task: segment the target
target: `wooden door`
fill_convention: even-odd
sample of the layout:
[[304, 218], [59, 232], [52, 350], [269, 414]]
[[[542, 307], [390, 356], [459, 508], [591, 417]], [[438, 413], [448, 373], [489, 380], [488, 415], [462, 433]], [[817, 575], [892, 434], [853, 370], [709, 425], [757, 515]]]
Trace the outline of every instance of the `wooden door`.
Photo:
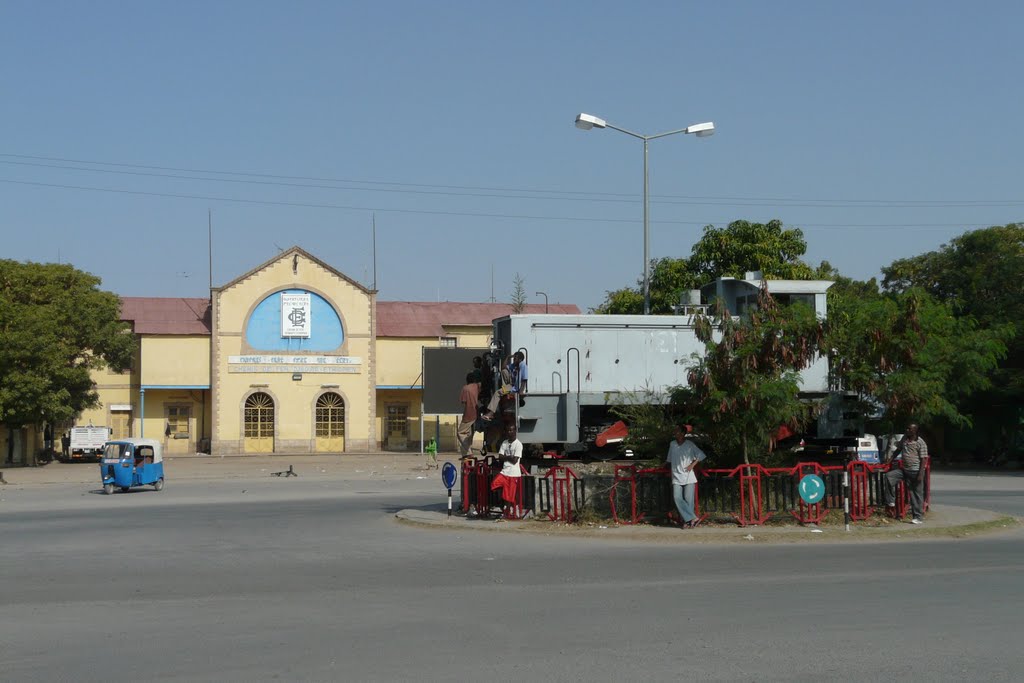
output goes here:
[[387, 406], [385, 433], [385, 447], [390, 450], [406, 450], [408, 446], [408, 418], [409, 408], [408, 404], [391, 404]]
[[126, 411], [111, 412], [111, 439], [114, 440], [126, 439], [131, 437], [131, 413]]
[[167, 425], [165, 431], [166, 438], [165, 447], [165, 452], [169, 454], [182, 454], [194, 452], [191, 428], [191, 407], [186, 405], [167, 406]]

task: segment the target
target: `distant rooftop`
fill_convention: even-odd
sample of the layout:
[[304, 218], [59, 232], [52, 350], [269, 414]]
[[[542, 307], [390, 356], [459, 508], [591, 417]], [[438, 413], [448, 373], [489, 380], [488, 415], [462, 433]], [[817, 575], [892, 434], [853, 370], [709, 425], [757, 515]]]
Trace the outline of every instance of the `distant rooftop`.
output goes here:
[[[414, 302], [377, 301], [377, 337], [432, 337], [445, 336], [445, 326], [488, 326], [493, 319], [512, 314], [512, 305], [504, 303]], [[210, 299], [197, 298], [137, 297], [122, 297], [121, 319], [132, 323], [135, 332], [139, 334], [170, 335], [211, 335]], [[579, 308], [573, 304], [550, 304], [547, 308], [549, 313], [580, 314]], [[526, 304], [523, 313], [537, 314], [545, 312], [545, 304]]]

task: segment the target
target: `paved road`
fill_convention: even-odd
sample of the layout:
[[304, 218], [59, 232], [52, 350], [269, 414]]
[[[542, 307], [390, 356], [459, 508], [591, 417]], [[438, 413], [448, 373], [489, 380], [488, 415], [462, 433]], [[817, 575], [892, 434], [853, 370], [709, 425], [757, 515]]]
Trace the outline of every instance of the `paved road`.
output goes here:
[[[171, 482], [165, 490], [100, 496], [94, 487], [65, 483], [0, 489], [2, 679], [16, 681], [101, 681], [146, 680], [212, 681], [613, 680], [997, 680], [1024, 679], [1020, 655], [1024, 532], [953, 541], [765, 546], [692, 545], [425, 529], [395, 523], [397, 509], [438, 504], [436, 474], [425, 480], [407, 474], [386, 479], [249, 478]], [[949, 481], [947, 494], [960, 506], [993, 502], [1018, 515], [1024, 480]]]

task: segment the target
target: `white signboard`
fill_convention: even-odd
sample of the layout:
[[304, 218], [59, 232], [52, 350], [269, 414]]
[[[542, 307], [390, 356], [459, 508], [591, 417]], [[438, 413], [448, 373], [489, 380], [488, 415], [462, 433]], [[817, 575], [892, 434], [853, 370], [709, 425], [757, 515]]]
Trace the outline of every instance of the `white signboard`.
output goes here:
[[234, 355], [228, 357], [228, 372], [233, 373], [321, 373], [354, 374], [360, 373], [361, 358], [348, 356], [310, 355]]
[[343, 374], [360, 374], [360, 368], [355, 366], [297, 365], [232, 365], [228, 367], [228, 373], [294, 373]]
[[327, 366], [338, 365], [361, 365], [361, 358], [348, 356], [312, 355], [294, 355], [274, 354], [272, 355], [232, 355], [228, 357], [228, 364], [251, 365], [284, 364], [305, 365], [323, 365]]
[[308, 292], [304, 293], [297, 293], [281, 292], [281, 337], [286, 338], [309, 338], [311, 334], [311, 296]]

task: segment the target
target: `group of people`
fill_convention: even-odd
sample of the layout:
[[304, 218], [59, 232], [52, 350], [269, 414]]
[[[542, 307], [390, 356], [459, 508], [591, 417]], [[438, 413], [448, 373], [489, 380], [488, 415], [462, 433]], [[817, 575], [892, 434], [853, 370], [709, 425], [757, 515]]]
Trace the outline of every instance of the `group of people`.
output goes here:
[[503, 433], [498, 416], [504, 412], [504, 408], [514, 406], [513, 401], [518, 400], [519, 407], [524, 407], [528, 384], [528, 371], [525, 354], [518, 350], [503, 363], [495, 362], [495, 355], [490, 352], [473, 358], [473, 369], [468, 373], [460, 394], [460, 401], [463, 405], [463, 414], [457, 429], [457, 434], [461, 457], [469, 456], [474, 433], [479, 431], [485, 435], [484, 446], [493, 448]]
[[[480, 431], [484, 436], [484, 453], [490, 448], [495, 451], [502, 470], [493, 478], [491, 490], [499, 490], [507, 510], [513, 508], [519, 500], [522, 469], [520, 465], [523, 453], [523, 444], [518, 439], [514, 417], [510, 420], [498, 419], [511, 407], [514, 414], [515, 401], [523, 408], [528, 385], [528, 370], [525, 355], [522, 351], [518, 351], [501, 363], [492, 352], [473, 358], [473, 369], [468, 373], [460, 394], [463, 412], [457, 431], [460, 453], [463, 458], [469, 457], [474, 434]], [[505, 439], [494, 448], [501, 435]]]
[[[924, 484], [927, 461], [929, 455], [926, 442], [919, 435], [919, 426], [911, 423], [896, 450], [896, 456], [902, 459], [901, 467], [894, 467], [884, 475], [884, 489], [886, 505], [891, 515], [895, 516], [897, 486], [902, 481], [910, 494], [912, 524], [918, 525], [923, 523], [924, 509]], [[666, 459], [672, 479], [673, 500], [683, 528], [692, 529], [700, 523], [700, 519], [696, 514], [694, 505], [697, 479], [694, 470], [697, 464], [705, 459], [706, 455], [693, 441], [686, 438], [691, 429], [688, 425], [681, 424], [676, 426], [674, 439], [670, 445]]]

